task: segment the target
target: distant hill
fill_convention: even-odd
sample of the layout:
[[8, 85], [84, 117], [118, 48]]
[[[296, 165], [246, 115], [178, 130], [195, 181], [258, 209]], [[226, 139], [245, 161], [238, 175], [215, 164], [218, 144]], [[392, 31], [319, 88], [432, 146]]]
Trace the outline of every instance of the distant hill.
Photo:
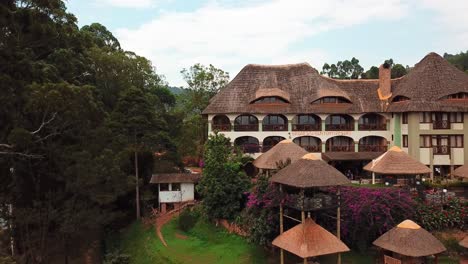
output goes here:
[[181, 94], [183, 92], [183, 88], [179, 87], [173, 87], [169, 86], [168, 89], [175, 95]]

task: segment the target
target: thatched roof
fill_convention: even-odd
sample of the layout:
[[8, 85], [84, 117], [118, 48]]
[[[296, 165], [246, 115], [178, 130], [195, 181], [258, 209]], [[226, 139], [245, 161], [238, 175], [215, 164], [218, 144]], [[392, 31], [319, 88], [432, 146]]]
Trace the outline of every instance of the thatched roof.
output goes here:
[[468, 248], [468, 237], [467, 235], [464, 239], [459, 242], [459, 245], [464, 246], [462, 247]]
[[406, 220], [401, 223], [381, 236], [373, 242], [373, 244], [384, 249], [403, 255], [413, 257], [417, 257], [428, 256], [440, 253], [447, 250], [446, 249], [443, 244], [430, 233], [411, 220]]
[[315, 154], [310, 153], [305, 155], [297, 161], [280, 170], [269, 179], [273, 182], [295, 187], [300, 188], [306, 188], [319, 187], [343, 185], [350, 184], [350, 180], [345, 177], [342, 173], [332, 166], [315, 156]]
[[308, 153], [308, 152], [293, 142], [292, 140], [287, 139], [281, 141], [269, 150], [258, 157], [254, 160], [253, 165], [261, 169], [277, 169], [277, 162], [286, 162], [287, 159], [290, 159], [292, 163], [298, 160], [303, 156]]
[[150, 183], [195, 183], [199, 181], [201, 175], [199, 174], [183, 173], [163, 173], [159, 174], [153, 174]]
[[468, 165], [465, 165], [461, 166], [456, 169], [452, 172], [452, 175], [458, 177], [468, 178]]
[[[209, 106], [204, 110], [204, 114], [250, 113], [285, 114], [316, 113], [352, 113], [385, 112], [432, 111], [444, 111], [451, 112], [468, 111], [468, 102], [461, 100], [439, 100], [445, 96], [460, 92], [468, 92], [468, 75], [453, 66], [436, 53], [431, 53], [426, 56], [405, 76], [391, 80], [392, 97], [387, 100], [381, 99], [378, 94], [379, 80], [366, 80], [362, 79], [352, 80], [337, 80], [320, 75], [318, 71], [306, 63], [283, 65], [258, 65], [250, 64], [244, 67], [233, 80], [212, 99]], [[251, 104], [252, 100], [265, 96], [278, 96], [286, 99], [291, 103], [272, 106], [265, 106], [261, 104]], [[315, 100], [328, 96], [344, 97], [352, 103], [342, 104], [312, 104]], [[404, 96], [410, 98], [410, 101], [396, 102], [391, 101], [397, 96]]]
[[386, 152], [377, 158], [373, 160], [364, 167], [364, 171], [365, 170], [381, 174], [391, 174], [395, 175], [399, 174], [402, 175], [425, 174], [432, 172], [427, 166], [411, 157], [405, 152], [395, 145]]
[[303, 224], [302, 223], [288, 230], [274, 239], [272, 243], [273, 245], [288, 251], [302, 258], [306, 258], [337, 253], [346, 252], [350, 250], [344, 243], [335, 236], [314, 222], [311, 218], [307, 218]]

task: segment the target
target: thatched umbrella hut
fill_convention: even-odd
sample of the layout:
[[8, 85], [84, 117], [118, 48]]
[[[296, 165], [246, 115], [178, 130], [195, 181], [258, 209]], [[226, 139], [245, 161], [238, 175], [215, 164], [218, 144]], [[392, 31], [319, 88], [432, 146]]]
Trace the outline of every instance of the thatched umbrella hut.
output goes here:
[[432, 172], [427, 166], [413, 158], [397, 146], [394, 146], [386, 152], [380, 156], [373, 160], [364, 167], [364, 171], [365, 170], [372, 172], [372, 184], [375, 184], [375, 174], [392, 175], [412, 175], [414, 176], [424, 174], [428, 174]]
[[459, 245], [463, 247], [468, 248], [468, 237], [467, 235], [464, 239], [459, 242]]
[[316, 223], [309, 217], [303, 223], [299, 224], [283, 233], [274, 239], [272, 243], [273, 245], [292, 253], [304, 259], [306, 264], [307, 258], [331, 254], [346, 252], [350, 250], [343, 242], [331, 233]]
[[289, 139], [286, 139], [281, 141], [269, 150], [258, 157], [254, 160], [253, 165], [259, 169], [268, 170], [272, 170], [277, 169], [277, 165], [282, 162], [286, 162], [289, 159], [292, 163], [298, 160], [303, 156], [308, 153], [308, 152], [299, 146]]
[[411, 220], [405, 220], [392, 229], [387, 232], [374, 241], [373, 244], [389, 252], [391, 254], [384, 254], [384, 260], [389, 260], [384, 263], [397, 263], [406, 264], [425, 263], [424, 260], [427, 256], [436, 255], [435, 262], [437, 264], [437, 254], [438, 254], [447, 250], [442, 243], [430, 233]]
[[467, 178], [468, 180], [468, 165], [464, 165], [459, 167], [452, 172], [452, 175], [456, 177]]
[[[270, 181], [279, 185], [281, 193], [284, 186], [290, 189], [289, 192], [299, 190], [299, 194], [294, 196], [298, 197], [286, 204], [287, 206], [301, 211], [301, 222], [305, 225], [305, 212], [337, 208], [337, 238], [339, 241], [340, 235], [340, 190], [339, 186], [351, 183], [349, 179], [345, 177], [342, 173], [313, 154], [311, 153], [305, 155], [297, 161], [279, 171], [271, 177]], [[285, 216], [283, 212], [283, 205], [280, 203], [280, 235], [283, 234], [283, 217]], [[338, 186], [336, 194], [328, 192], [323, 192], [320, 188], [327, 187]], [[281, 263], [283, 263], [283, 252], [281, 249]], [[288, 196], [293, 197], [294, 193]], [[340, 263], [340, 256], [337, 261]]]

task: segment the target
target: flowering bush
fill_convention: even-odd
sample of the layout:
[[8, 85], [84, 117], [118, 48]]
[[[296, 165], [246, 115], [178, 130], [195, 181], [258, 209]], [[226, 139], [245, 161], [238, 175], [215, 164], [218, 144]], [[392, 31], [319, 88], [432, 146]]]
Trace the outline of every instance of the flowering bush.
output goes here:
[[445, 202], [441, 203], [419, 202], [416, 211], [416, 216], [417, 220], [425, 229], [430, 230], [442, 230], [448, 228], [457, 228], [464, 229], [468, 227], [468, 215], [467, 208], [468, 204], [456, 198], [449, 198]]
[[367, 188], [345, 187], [341, 189], [342, 205], [342, 221], [341, 230], [343, 235], [343, 239], [349, 244], [363, 250], [369, 245], [378, 237], [402, 221], [413, 217], [415, 212], [415, 203], [411, 197], [410, 193], [399, 189], [389, 188]]

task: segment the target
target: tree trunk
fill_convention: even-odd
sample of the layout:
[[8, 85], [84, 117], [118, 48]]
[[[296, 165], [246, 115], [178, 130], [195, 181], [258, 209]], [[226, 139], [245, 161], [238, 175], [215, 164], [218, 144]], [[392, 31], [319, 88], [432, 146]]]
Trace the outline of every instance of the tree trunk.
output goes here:
[[140, 218], [140, 208], [139, 191], [139, 183], [138, 166], [138, 154], [136, 150], [135, 153], [135, 168], [136, 186], [136, 217], [138, 221]]

